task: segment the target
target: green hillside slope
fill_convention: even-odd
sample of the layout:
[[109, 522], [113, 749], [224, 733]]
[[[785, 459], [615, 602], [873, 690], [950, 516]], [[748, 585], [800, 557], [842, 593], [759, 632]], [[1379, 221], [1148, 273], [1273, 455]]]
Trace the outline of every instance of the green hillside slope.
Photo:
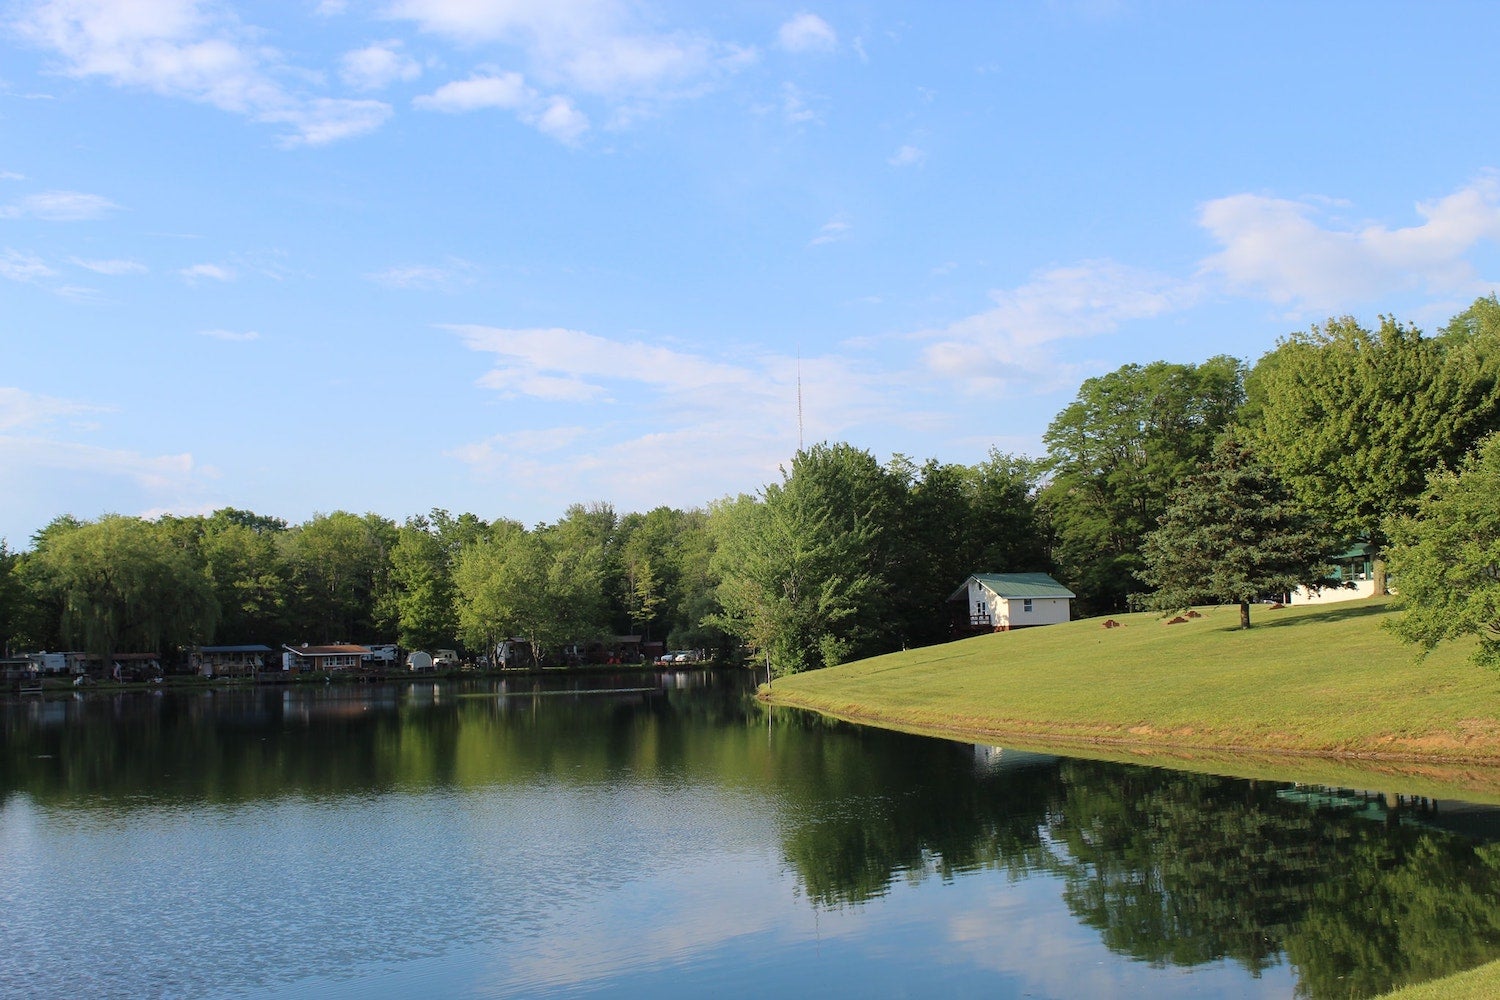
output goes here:
[[1383, 774], [1426, 775], [1441, 793], [1458, 789], [1500, 797], [1500, 753], [1500, 675], [1470, 665], [1466, 643], [1440, 650], [1423, 662], [1380, 626], [1396, 613], [1387, 598], [1331, 605], [1255, 611], [1254, 628], [1239, 631], [1236, 608], [1203, 608], [1202, 617], [1170, 625], [1154, 614], [1118, 615], [1119, 628], [1105, 628], [1103, 618], [991, 635], [889, 655], [776, 680], [768, 698], [775, 704], [809, 708], [861, 722], [1005, 745], [1086, 748], [1091, 756], [1154, 757], [1236, 774], [1344, 781]]

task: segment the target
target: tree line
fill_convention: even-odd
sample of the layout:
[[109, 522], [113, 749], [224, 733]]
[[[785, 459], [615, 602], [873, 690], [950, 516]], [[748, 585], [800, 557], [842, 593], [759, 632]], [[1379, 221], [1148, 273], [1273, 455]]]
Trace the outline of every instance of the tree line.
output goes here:
[[[1481, 449], [1500, 426], [1500, 300], [1481, 298], [1432, 335], [1387, 316], [1373, 330], [1346, 316], [1287, 336], [1253, 365], [1222, 355], [1195, 363], [1128, 364], [1082, 383], [1074, 400], [1049, 423], [1040, 459], [1000, 453], [971, 466], [875, 455], [844, 442], [805, 448], [762, 490], [687, 510], [665, 507], [620, 516], [608, 503], [574, 504], [557, 522], [532, 526], [436, 509], [403, 521], [338, 511], [299, 524], [229, 507], [204, 516], [56, 518], [17, 553], [0, 541], [0, 640], [9, 648], [83, 648], [98, 652], [159, 651], [205, 642], [396, 641], [409, 649], [460, 644], [480, 654], [502, 639], [521, 639], [538, 655], [561, 643], [629, 633], [730, 659], [746, 648], [786, 673], [948, 639], [947, 597], [973, 572], [1049, 571], [1078, 594], [1076, 612], [1087, 615], [1212, 601], [1240, 603], [1246, 625], [1250, 600], [1304, 583], [1327, 582], [1327, 558], [1356, 541], [1374, 546], [1379, 589], [1389, 555], [1413, 606], [1402, 635], [1425, 646], [1472, 631], [1488, 636], [1485, 654], [1500, 662], [1500, 510], [1494, 502], [1500, 442]], [[1439, 510], [1483, 524], [1489, 546], [1442, 535]]]

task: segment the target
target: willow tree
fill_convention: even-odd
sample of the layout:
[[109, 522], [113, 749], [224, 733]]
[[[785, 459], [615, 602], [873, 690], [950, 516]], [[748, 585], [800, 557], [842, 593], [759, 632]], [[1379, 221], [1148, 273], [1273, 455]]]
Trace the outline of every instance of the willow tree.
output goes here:
[[38, 567], [61, 604], [61, 632], [64, 638], [101, 657], [107, 665], [117, 652], [165, 652], [174, 646], [191, 645], [211, 638], [220, 611], [205, 570], [191, 550], [171, 543], [164, 526], [132, 517], [109, 515], [48, 537], [36, 554]]

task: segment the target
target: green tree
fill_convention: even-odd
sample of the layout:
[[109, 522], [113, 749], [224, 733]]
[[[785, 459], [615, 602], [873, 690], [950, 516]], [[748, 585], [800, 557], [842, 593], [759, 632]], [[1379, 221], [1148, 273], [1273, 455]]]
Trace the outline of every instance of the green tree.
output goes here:
[[1250, 628], [1250, 603], [1265, 595], [1289, 591], [1299, 585], [1325, 582], [1322, 561], [1327, 536], [1292, 498], [1287, 487], [1233, 434], [1224, 435], [1206, 466], [1174, 492], [1156, 531], [1147, 537], [1142, 552], [1145, 563], [1138, 576], [1156, 591], [1141, 598], [1143, 604], [1161, 610], [1173, 610], [1199, 603], [1239, 603], [1241, 628]]
[[288, 575], [277, 541], [286, 530], [285, 521], [227, 507], [212, 513], [203, 523], [199, 547], [221, 614], [217, 635], [220, 642], [234, 644], [275, 643], [286, 629]]
[[1414, 513], [1430, 471], [1452, 466], [1484, 436], [1500, 427], [1500, 394], [1496, 350], [1500, 344], [1489, 306], [1482, 300], [1441, 336], [1429, 339], [1414, 327], [1383, 316], [1378, 329], [1370, 332], [1348, 316], [1285, 339], [1257, 364], [1249, 379], [1252, 405], [1246, 412], [1257, 449], [1309, 510], [1318, 511], [1342, 540], [1365, 539], [1378, 550], [1374, 568], [1377, 594], [1385, 591], [1386, 518]]
[[1165, 510], [1168, 494], [1207, 457], [1218, 434], [1228, 425], [1244, 400], [1242, 364], [1234, 358], [1219, 355], [1198, 365], [1157, 362], [1144, 366], [1131, 364], [1083, 383], [1075, 401], [1054, 418], [1043, 437], [1048, 449], [1046, 467], [1052, 478], [1040, 499], [1055, 536], [1054, 557], [1063, 578], [1078, 594], [1085, 611], [1121, 610], [1139, 584], [1136, 575], [1143, 565], [1140, 547]]
[[384, 622], [395, 625], [397, 643], [409, 649], [430, 648], [445, 645], [457, 635], [457, 620], [450, 553], [428, 519], [419, 516], [408, 520], [398, 531], [396, 541], [390, 552], [390, 587], [385, 593], [381, 617]]
[[516, 522], [495, 522], [489, 535], [464, 549], [454, 572], [459, 633], [471, 649], [492, 649], [501, 638], [524, 637], [538, 663], [547, 649], [595, 638], [603, 632], [599, 616], [602, 603], [602, 551], [588, 542], [588, 532], [576, 531], [578, 525], [541, 526], [529, 532]]
[[880, 650], [888, 625], [889, 584], [885, 574], [890, 561], [884, 531], [894, 509], [892, 481], [869, 454], [845, 445], [820, 444], [798, 453], [781, 483], [765, 487], [762, 501], [745, 495], [713, 508], [716, 543], [715, 566], [721, 578], [717, 591], [721, 612], [711, 620], [769, 657], [777, 673], [790, 673], [834, 664]]
[[1500, 502], [1500, 434], [1490, 436], [1456, 471], [1441, 470], [1430, 476], [1428, 488], [1413, 512], [1393, 517], [1388, 523], [1391, 536], [1390, 560], [1394, 572], [1399, 575], [1402, 615], [1390, 626], [1398, 636], [1430, 653], [1439, 643], [1473, 635], [1479, 640], [1471, 659], [1481, 665], [1500, 668]]
[[172, 526], [119, 515], [107, 515], [92, 523], [85, 524], [51, 537], [38, 552], [39, 570], [61, 601], [61, 636], [108, 661], [118, 652], [169, 652], [173, 647], [200, 643], [212, 637], [219, 609], [203, 567], [189, 550], [171, 542]]
[[342, 510], [319, 515], [285, 533], [280, 540], [291, 586], [289, 629], [322, 641], [361, 641], [376, 638], [377, 605], [388, 582], [389, 550], [396, 540], [396, 524], [373, 513], [361, 517]]
[[21, 621], [25, 614], [24, 606], [27, 594], [17, 569], [21, 557], [8, 549], [5, 539], [0, 538], [0, 651], [7, 655], [11, 653], [13, 640], [21, 631]]

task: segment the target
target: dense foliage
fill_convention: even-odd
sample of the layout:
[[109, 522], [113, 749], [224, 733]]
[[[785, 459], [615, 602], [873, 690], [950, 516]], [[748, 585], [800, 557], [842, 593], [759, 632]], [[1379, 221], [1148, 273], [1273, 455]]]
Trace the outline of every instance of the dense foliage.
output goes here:
[[1287, 593], [1300, 585], [1316, 586], [1325, 582], [1326, 532], [1292, 499], [1286, 486], [1234, 435], [1224, 435], [1201, 473], [1190, 477], [1172, 495], [1156, 530], [1146, 538], [1142, 553], [1145, 564], [1139, 577], [1154, 588], [1141, 602], [1160, 611], [1182, 609], [1195, 604], [1224, 603], [1240, 605], [1241, 627], [1250, 627], [1250, 603], [1268, 595]]
[[[1052, 572], [1078, 595], [1076, 613], [1121, 611], [1132, 600], [1164, 608], [1201, 600], [1246, 602], [1306, 577], [1308, 567], [1360, 541], [1383, 551], [1393, 531], [1412, 614], [1405, 634], [1424, 645], [1491, 626], [1482, 605], [1492, 566], [1445, 537], [1437, 515], [1487, 525], [1493, 487], [1462, 488], [1449, 470], [1500, 424], [1500, 300], [1481, 298], [1434, 336], [1385, 317], [1374, 332], [1345, 317], [1290, 335], [1251, 368], [1225, 355], [1196, 364], [1132, 364], [1088, 380], [1046, 430], [1041, 460], [992, 452], [974, 467], [893, 456], [887, 463], [848, 443], [823, 443], [804, 450], [762, 491], [686, 511], [666, 507], [620, 516], [608, 504], [574, 505], [558, 522], [532, 527], [437, 509], [399, 525], [383, 516], [335, 511], [299, 524], [229, 507], [205, 517], [54, 519], [18, 554], [0, 540], [0, 642], [6, 649], [83, 647], [95, 652], [171, 651], [197, 643], [395, 641], [408, 648], [460, 645], [479, 656], [504, 639], [529, 645], [533, 651], [627, 634], [728, 660], [745, 652], [785, 673], [949, 638], [948, 596], [973, 572]], [[1464, 474], [1477, 484], [1485, 468], [1472, 462]], [[1309, 548], [1308, 524], [1326, 526]]]
[[1400, 590], [1408, 611], [1393, 626], [1398, 635], [1430, 652], [1441, 642], [1469, 635], [1479, 636], [1474, 661], [1485, 666], [1500, 667], [1500, 435], [1494, 435], [1456, 471], [1442, 470], [1433, 475], [1420, 505], [1421, 516], [1407, 515], [1391, 520], [1391, 562], [1400, 579]]

